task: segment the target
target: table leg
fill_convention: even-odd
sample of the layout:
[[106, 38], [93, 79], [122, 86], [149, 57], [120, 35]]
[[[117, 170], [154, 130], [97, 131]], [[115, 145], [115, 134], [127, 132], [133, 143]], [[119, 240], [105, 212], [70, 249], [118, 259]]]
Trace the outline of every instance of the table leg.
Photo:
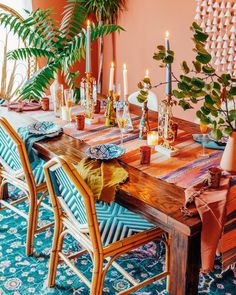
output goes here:
[[200, 265], [200, 233], [191, 237], [176, 231], [171, 233], [170, 257], [170, 295], [198, 295], [198, 288]]

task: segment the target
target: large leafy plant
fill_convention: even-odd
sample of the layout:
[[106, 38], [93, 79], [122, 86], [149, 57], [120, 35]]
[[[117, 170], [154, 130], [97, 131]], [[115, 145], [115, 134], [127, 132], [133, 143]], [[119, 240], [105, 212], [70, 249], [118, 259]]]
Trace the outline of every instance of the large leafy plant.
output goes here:
[[[105, 24], [107, 23], [114, 24], [117, 22], [118, 14], [124, 10], [125, 8], [126, 0], [87, 0], [85, 4], [85, 8], [86, 8], [88, 13], [94, 13], [99, 24]], [[100, 93], [102, 88], [103, 66], [103, 53], [104, 43], [103, 36], [100, 37], [99, 48], [99, 62], [98, 83], [98, 89]], [[114, 48], [113, 49], [113, 61], [115, 61], [115, 57]]]
[[[29, 58], [45, 58], [46, 62], [45, 66], [41, 68], [24, 84], [19, 93], [19, 98], [30, 100], [36, 100], [40, 98], [55, 77], [59, 69], [63, 72], [67, 83], [70, 87], [76, 88], [76, 78], [79, 73], [74, 73], [71, 69], [75, 62], [79, 61], [85, 57], [86, 31], [84, 28], [87, 14], [85, 7], [86, 0], [67, 0], [64, 10], [62, 20], [58, 24], [53, 15], [51, 9], [44, 10], [38, 9], [32, 12], [27, 12], [28, 16], [23, 22], [19, 17], [2, 12], [0, 15], [0, 23], [9, 28], [13, 33], [18, 35], [27, 44], [27, 48], [19, 48], [8, 53], [8, 58], [14, 60], [25, 60]], [[122, 28], [118, 26], [110, 24], [100, 25], [102, 24], [92, 24], [91, 35], [91, 40], [93, 41], [100, 37], [111, 33]]]
[[[194, 49], [193, 50], [196, 54], [195, 58], [192, 62], [191, 66], [185, 61], [181, 62], [182, 74], [177, 78], [172, 71], [172, 81], [177, 83], [177, 89], [173, 90], [173, 94], [176, 99], [176, 102], [185, 110], [193, 108], [196, 104], [200, 103], [201, 107], [196, 114], [202, 124], [207, 125], [212, 128], [212, 134], [216, 139], [220, 139], [223, 134], [230, 134], [236, 130], [236, 102], [235, 98], [236, 92], [236, 79], [232, 78], [230, 74], [218, 74], [212, 64], [212, 56], [206, 49], [206, 43], [208, 38], [208, 34], [204, 32], [198, 24], [194, 22], [191, 27], [193, 34]], [[157, 52], [155, 52], [153, 58], [161, 63], [160, 66], [164, 67], [174, 62], [174, 52], [170, 51], [166, 52], [165, 46], [159, 45], [157, 48]], [[166, 83], [161, 83], [153, 87], [155, 87]]]

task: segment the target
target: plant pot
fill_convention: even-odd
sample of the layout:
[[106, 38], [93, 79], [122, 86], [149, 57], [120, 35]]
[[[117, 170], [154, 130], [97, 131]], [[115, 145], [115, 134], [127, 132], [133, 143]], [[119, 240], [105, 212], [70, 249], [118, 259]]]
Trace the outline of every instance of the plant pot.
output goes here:
[[227, 171], [232, 173], [236, 173], [236, 131], [233, 131], [229, 138], [223, 154], [222, 157], [220, 164], [221, 168]]

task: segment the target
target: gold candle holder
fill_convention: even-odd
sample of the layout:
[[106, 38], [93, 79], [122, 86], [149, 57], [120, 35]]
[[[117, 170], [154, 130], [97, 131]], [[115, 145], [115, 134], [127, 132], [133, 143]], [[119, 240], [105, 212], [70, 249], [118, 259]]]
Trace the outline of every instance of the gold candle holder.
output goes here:
[[85, 123], [90, 124], [94, 123], [94, 110], [96, 103], [97, 97], [96, 93], [97, 93], [96, 83], [96, 79], [92, 76], [92, 73], [88, 72], [84, 78], [82, 78], [81, 83], [81, 104], [84, 108]]
[[114, 127], [116, 123], [116, 114], [114, 106], [114, 103], [115, 99], [114, 94], [112, 90], [109, 90], [107, 100], [107, 104], [105, 114], [105, 125], [108, 127]]
[[176, 102], [172, 100], [172, 96], [168, 95], [166, 99], [162, 101], [160, 107], [159, 106], [158, 123], [159, 143], [155, 148], [155, 150], [163, 154], [170, 156], [174, 156], [178, 154], [179, 150], [173, 146], [173, 144], [176, 138], [176, 127], [174, 128], [175, 124], [173, 120], [173, 117], [172, 108], [175, 103]]

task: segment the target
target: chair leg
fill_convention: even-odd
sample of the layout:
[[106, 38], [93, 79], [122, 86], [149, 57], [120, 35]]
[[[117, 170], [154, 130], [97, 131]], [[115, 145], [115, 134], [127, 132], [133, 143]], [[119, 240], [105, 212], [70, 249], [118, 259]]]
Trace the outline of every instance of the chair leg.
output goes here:
[[50, 288], [55, 286], [56, 276], [57, 268], [59, 260], [59, 252], [61, 252], [63, 243], [63, 239], [64, 235], [62, 234], [62, 230], [63, 228], [62, 223], [56, 224], [58, 223], [55, 223], [54, 234], [52, 246], [52, 251], [51, 251], [49, 267], [48, 280], [48, 287]]
[[90, 292], [91, 295], [102, 295], [103, 287], [102, 277], [103, 275], [103, 257], [100, 255], [94, 255], [94, 263], [92, 280], [92, 284]]
[[30, 196], [29, 200], [29, 204], [28, 223], [27, 235], [26, 246], [26, 254], [27, 256], [32, 255], [33, 251], [34, 245], [35, 229], [37, 225], [37, 219], [36, 221], [37, 215], [37, 207], [34, 200]]

